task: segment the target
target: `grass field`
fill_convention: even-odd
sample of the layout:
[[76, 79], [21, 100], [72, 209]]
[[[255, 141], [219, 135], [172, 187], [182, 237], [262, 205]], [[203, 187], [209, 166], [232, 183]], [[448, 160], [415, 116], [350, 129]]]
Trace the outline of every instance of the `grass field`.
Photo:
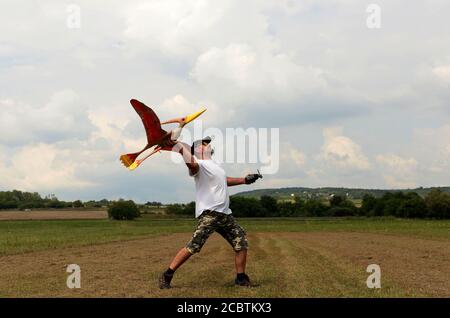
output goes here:
[[[0, 221], [0, 297], [7, 297], [175, 297], [410, 297], [427, 296], [450, 297], [450, 221], [351, 218], [347, 219], [239, 219], [248, 232], [250, 245], [247, 273], [261, 286], [250, 289], [233, 287], [233, 252], [224, 240], [215, 233], [207, 243], [201, 253], [195, 256], [176, 273], [171, 290], [159, 290], [156, 285], [157, 277], [178, 250], [189, 240], [196, 223], [194, 219], [159, 219], [145, 216], [135, 221], [85, 220], [66, 220]], [[66, 266], [73, 263], [81, 265], [82, 289], [67, 289], [66, 284]], [[366, 267], [370, 264], [380, 264], [382, 276], [382, 289], [366, 288]]]

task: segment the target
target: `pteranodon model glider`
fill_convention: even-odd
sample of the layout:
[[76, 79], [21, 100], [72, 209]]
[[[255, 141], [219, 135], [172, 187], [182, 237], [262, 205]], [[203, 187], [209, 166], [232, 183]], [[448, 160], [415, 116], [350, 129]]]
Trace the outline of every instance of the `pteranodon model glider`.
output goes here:
[[[134, 153], [124, 154], [120, 156], [121, 162], [130, 170], [134, 170], [145, 160], [152, 155], [162, 150], [168, 151], [172, 150], [173, 141], [177, 140], [181, 133], [182, 128], [187, 124], [201, 115], [206, 109], [184, 117], [172, 119], [161, 123], [159, 119], [153, 110], [141, 102], [133, 98], [130, 102], [134, 109], [140, 116], [146, 131], [147, 140], [147, 144], [141, 151]], [[161, 128], [161, 124], [168, 124], [171, 123], [179, 123], [179, 126], [168, 132]], [[145, 151], [154, 146], [156, 146], [151, 153], [140, 159], [136, 158]]]

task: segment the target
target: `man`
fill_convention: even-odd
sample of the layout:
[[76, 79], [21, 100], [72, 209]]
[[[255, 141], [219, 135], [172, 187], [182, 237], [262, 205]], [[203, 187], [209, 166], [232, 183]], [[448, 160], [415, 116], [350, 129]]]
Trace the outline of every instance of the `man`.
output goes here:
[[191, 239], [176, 255], [165, 272], [159, 277], [159, 285], [161, 289], [170, 288], [171, 281], [176, 270], [194, 254], [199, 252], [210, 235], [216, 231], [225, 238], [235, 251], [236, 285], [251, 287], [251, 282], [245, 271], [248, 243], [245, 230], [236, 222], [231, 213], [229, 202], [228, 186], [253, 183], [259, 178], [259, 174], [250, 174], [243, 178], [235, 178], [227, 177], [224, 170], [215, 162], [211, 158], [213, 151], [210, 144], [211, 138], [207, 137], [193, 143], [191, 147], [184, 143], [176, 141], [175, 148], [182, 155], [189, 170], [190, 176], [194, 177], [196, 190], [196, 217], [199, 221]]

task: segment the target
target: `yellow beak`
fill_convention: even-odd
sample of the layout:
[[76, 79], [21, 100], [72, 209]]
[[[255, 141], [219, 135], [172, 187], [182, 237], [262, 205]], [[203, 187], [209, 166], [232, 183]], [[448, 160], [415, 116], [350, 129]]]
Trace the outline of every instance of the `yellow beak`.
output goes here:
[[196, 119], [197, 118], [207, 110], [205, 109], [202, 110], [192, 114], [185, 117], [184, 118], [183, 123], [184, 125]]
[[198, 117], [207, 110], [205, 109], [202, 110], [195, 113], [181, 118], [177, 118], [161, 122], [161, 125], [165, 124], [174, 123], [179, 123], [181, 127], [192, 121]]

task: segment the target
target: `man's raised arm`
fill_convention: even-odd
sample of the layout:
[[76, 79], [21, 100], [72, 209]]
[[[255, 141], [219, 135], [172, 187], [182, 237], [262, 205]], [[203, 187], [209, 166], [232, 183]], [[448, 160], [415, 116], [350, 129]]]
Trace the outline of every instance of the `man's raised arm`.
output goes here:
[[199, 170], [199, 166], [195, 158], [191, 153], [191, 147], [185, 143], [179, 141], [174, 145], [173, 150], [179, 152], [183, 157], [185, 163], [189, 170], [191, 176], [192, 175], [196, 175]]

